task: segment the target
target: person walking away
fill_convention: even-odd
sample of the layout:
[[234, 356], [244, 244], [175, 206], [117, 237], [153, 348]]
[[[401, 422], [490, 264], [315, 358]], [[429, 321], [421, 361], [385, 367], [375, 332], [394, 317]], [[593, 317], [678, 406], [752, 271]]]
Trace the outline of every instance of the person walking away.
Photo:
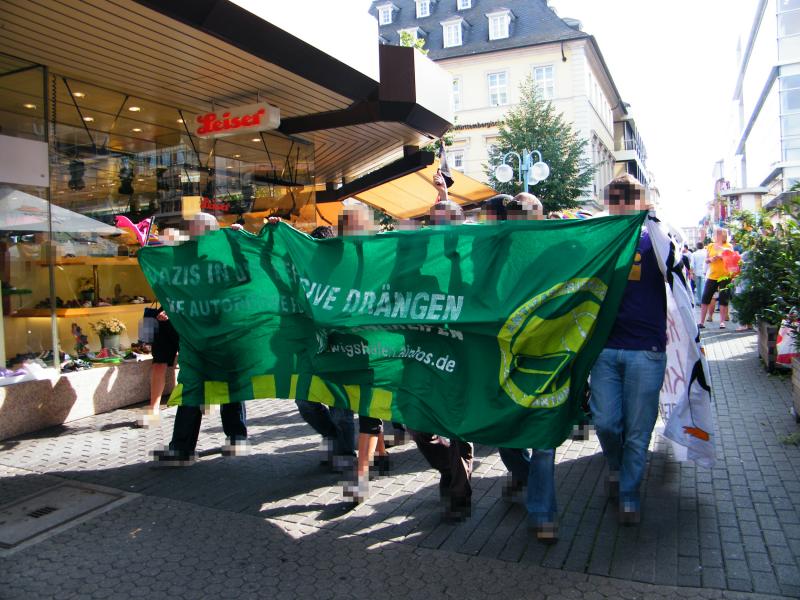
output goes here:
[[[617, 498], [620, 523], [633, 524], [640, 522], [641, 503], [639, 490], [645, 468], [647, 450], [658, 412], [659, 396], [666, 368], [666, 322], [667, 306], [664, 277], [659, 268], [652, 241], [645, 230], [641, 236], [618, 313], [610, 335], [591, 372], [591, 392], [590, 405], [598, 438], [608, 465], [608, 482], [609, 498]], [[648, 209], [644, 188], [633, 176], [626, 174], [611, 181], [605, 189], [605, 200], [610, 215], [628, 214]]]
[[696, 305], [701, 304], [704, 284], [706, 279], [705, 277], [707, 266], [706, 261], [707, 253], [702, 242], [698, 242], [695, 251], [692, 255], [691, 261]]
[[728, 231], [722, 228], [716, 228], [714, 232], [714, 242], [708, 246], [706, 262], [708, 266], [707, 278], [702, 296], [700, 321], [698, 325], [700, 329], [705, 328], [704, 323], [714, 293], [718, 293], [718, 302], [720, 306], [720, 329], [725, 329], [729, 316], [729, 291], [727, 287], [730, 277], [723, 260], [722, 253], [726, 250], [732, 250], [732, 246], [728, 241]]

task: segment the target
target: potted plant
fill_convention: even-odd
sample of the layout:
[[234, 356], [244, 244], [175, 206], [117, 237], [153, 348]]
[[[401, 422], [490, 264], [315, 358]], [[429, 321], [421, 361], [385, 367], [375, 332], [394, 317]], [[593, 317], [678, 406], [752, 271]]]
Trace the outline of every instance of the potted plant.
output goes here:
[[120, 346], [120, 334], [126, 330], [126, 326], [118, 318], [112, 317], [107, 319], [101, 319], [94, 323], [90, 324], [93, 330], [100, 338], [102, 348], [106, 348], [115, 350], [119, 350]]
[[777, 352], [777, 332], [783, 318], [773, 310], [775, 303], [775, 283], [780, 275], [780, 266], [778, 260], [781, 250], [781, 241], [771, 233], [772, 226], [766, 212], [756, 214], [746, 211], [735, 214], [729, 225], [736, 243], [742, 246], [743, 256], [741, 272], [732, 286], [732, 304], [736, 312], [738, 321], [742, 324], [757, 324], [759, 355], [768, 371], [773, 371], [776, 362]]

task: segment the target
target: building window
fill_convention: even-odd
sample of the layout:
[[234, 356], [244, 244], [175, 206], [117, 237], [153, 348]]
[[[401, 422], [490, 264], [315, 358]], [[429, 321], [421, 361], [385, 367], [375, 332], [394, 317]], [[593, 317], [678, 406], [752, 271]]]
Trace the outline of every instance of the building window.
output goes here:
[[387, 25], [392, 23], [392, 6], [384, 6], [378, 7], [379, 25]]
[[405, 33], [406, 34], [411, 37], [411, 41], [413, 42], [417, 40], [419, 36], [418, 33], [420, 28], [415, 27], [411, 28], [397, 30], [400, 37], [401, 44], [402, 46], [402, 39]]
[[452, 79], [452, 94], [453, 108], [455, 112], [461, 110], [461, 77], [457, 77]]
[[536, 86], [538, 87], [542, 94], [543, 98], [548, 99], [554, 98], [554, 79], [553, 68], [552, 64], [547, 66], [539, 66], [533, 68], [533, 79]]
[[452, 168], [464, 172], [464, 150], [454, 150], [447, 153], [448, 165]]
[[450, 22], [442, 24], [443, 30], [443, 47], [446, 48], [460, 46], [462, 45], [462, 25], [460, 20], [458, 21]]
[[778, 13], [784, 12], [796, 9], [800, 9], [800, 0], [779, 0], [778, 5]]
[[489, 101], [490, 106], [500, 106], [508, 104], [507, 83], [507, 72], [497, 72], [488, 74], [488, 79]]
[[430, 8], [431, 0], [416, 0], [416, 14], [417, 18], [422, 18], [430, 16]]
[[457, 0], [457, 10], [463, 10], [471, 8], [471, 0]]
[[486, 15], [489, 20], [489, 40], [495, 40], [504, 39], [509, 37], [509, 26], [511, 18], [510, 11], [506, 11], [495, 13], [490, 13]]

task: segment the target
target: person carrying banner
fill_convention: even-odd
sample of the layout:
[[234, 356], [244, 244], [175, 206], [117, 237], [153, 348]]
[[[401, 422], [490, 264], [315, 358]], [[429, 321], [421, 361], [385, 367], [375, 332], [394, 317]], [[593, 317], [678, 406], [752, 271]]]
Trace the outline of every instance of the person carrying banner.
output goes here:
[[[554, 477], [555, 461], [555, 449], [525, 449], [500, 447], [498, 450], [502, 461], [510, 473], [510, 480], [503, 488], [503, 497], [510, 501], [516, 493], [526, 489], [525, 505], [528, 512], [529, 525], [535, 532], [537, 539], [544, 543], [553, 543], [557, 541], [557, 508]], [[481, 208], [481, 220], [490, 223], [507, 220], [541, 220], [545, 218], [541, 202], [535, 195], [523, 191], [514, 197], [506, 196], [496, 196], [484, 202]]]
[[[445, 520], [459, 522], [469, 517], [471, 510], [471, 479], [474, 448], [472, 443], [455, 438], [450, 439], [431, 433], [414, 430], [409, 430], [412, 438], [430, 466], [440, 472], [439, 490], [440, 498], [445, 505]], [[429, 223], [434, 226], [440, 226], [464, 223], [464, 212], [458, 204], [448, 199], [447, 192], [448, 182], [452, 185], [452, 180], [441, 171], [437, 171], [433, 178], [433, 184], [437, 191], [437, 199], [430, 211]], [[454, 265], [455, 271], [459, 267]]]
[[[322, 436], [326, 446], [327, 458], [322, 464], [328, 465], [335, 471], [340, 472], [349, 471], [354, 465], [356, 454], [354, 445], [355, 439], [355, 423], [353, 411], [347, 409], [333, 406], [329, 407], [324, 404], [303, 399], [295, 399], [298, 411], [303, 420]], [[332, 228], [328, 226], [321, 226], [314, 229], [311, 233], [311, 237], [318, 239], [333, 238], [334, 234]]]
[[[389, 458], [384, 441], [382, 419], [359, 414], [358, 457], [353, 481], [345, 484], [343, 490], [344, 496], [351, 499], [356, 503], [364, 502], [368, 495], [370, 466], [374, 466], [381, 475], [389, 472]], [[338, 229], [341, 236], [365, 235], [375, 234], [376, 230], [376, 223], [371, 209], [363, 203], [359, 202], [345, 206], [339, 217]]]
[[708, 246], [706, 262], [708, 266], [707, 278], [702, 297], [700, 321], [698, 325], [700, 329], [705, 328], [704, 324], [714, 293], [718, 292], [718, 300], [720, 307], [720, 329], [726, 329], [725, 323], [729, 318], [729, 291], [726, 287], [730, 280], [730, 275], [725, 265], [722, 254], [727, 250], [732, 251], [732, 246], [728, 241], [728, 231], [722, 228], [716, 228], [714, 232], [714, 242]]
[[[667, 334], [666, 329], [667, 300], [664, 280], [650, 235], [646, 230], [641, 236], [622, 301], [611, 333], [591, 372], [591, 394], [590, 405], [598, 438], [608, 465], [608, 483], [609, 497], [618, 499], [620, 523], [635, 524], [639, 522], [641, 507], [639, 489], [644, 473], [647, 450], [658, 413], [659, 395], [665, 375]], [[605, 190], [605, 200], [610, 216], [648, 210], [644, 188], [633, 176], [625, 174], [609, 182]]]
[[[173, 429], [172, 438], [167, 448], [153, 452], [154, 466], [190, 466], [196, 459], [195, 449], [197, 444], [202, 418], [202, 409], [197, 406], [180, 405], [177, 409]], [[247, 443], [246, 413], [244, 403], [240, 402], [233, 402], [221, 405], [220, 412], [223, 429], [226, 436], [226, 444], [223, 448], [223, 455], [245, 454], [248, 448]], [[187, 221], [190, 239], [185, 245], [196, 244], [195, 240], [207, 232], [218, 230], [219, 225], [215, 217], [209, 214], [200, 212]], [[196, 249], [188, 248], [196, 253]]]

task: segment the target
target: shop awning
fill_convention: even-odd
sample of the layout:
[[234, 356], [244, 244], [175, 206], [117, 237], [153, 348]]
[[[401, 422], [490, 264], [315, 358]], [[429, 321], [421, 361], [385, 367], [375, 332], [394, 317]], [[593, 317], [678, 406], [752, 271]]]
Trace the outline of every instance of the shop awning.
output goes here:
[[[350, 196], [374, 208], [381, 210], [398, 219], [405, 219], [423, 216], [429, 211], [436, 198], [436, 191], [432, 183], [432, 178], [438, 167], [438, 162], [420, 170]], [[449, 198], [461, 205], [468, 205], [480, 202], [494, 196], [497, 192], [492, 188], [458, 172], [454, 172], [454, 185], [448, 189]], [[342, 202], [317, 203], [317, 209], [323, 220], [335, 224], [342, 207]]]
[[[44, 232], [49, 230], [48, 223], [48, 210], [47, 201], [37, 197], [3, 185], [0, 189], [0, 230], [26, 232]], [[107, 235], [122, 233], [117, 228], [53, 204], [51, 208], [52, 218], [52, 231], [57, 232], [84, 233], [95, 233]]]

